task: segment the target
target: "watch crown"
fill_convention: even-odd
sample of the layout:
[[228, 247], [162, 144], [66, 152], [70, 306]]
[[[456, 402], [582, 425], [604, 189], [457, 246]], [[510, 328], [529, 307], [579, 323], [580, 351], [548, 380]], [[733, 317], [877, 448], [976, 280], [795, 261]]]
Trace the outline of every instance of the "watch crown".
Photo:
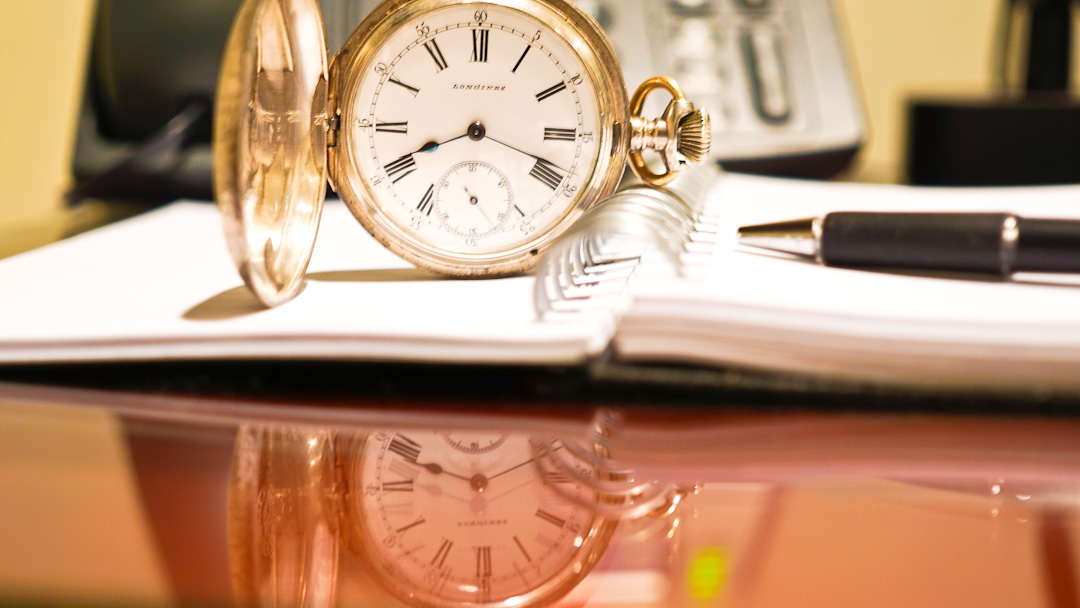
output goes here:
[[[703, 164], [709, 157], [712, 133], [710, 116], [705, 109], [695, 109], [674, 80], [665, 76], [656, 76], [645, 81], [630, 98], [631, 134], [629, 150], [629, 161], [634, 173], [646, 183], [653, 186], [663, 186], [674, 180], [678, 173], [688, 169], [690, 165]], [[640, 116], [648, 93], [658, 89], [666, 90], [672, 98], [662, 116], [653, 121]], [[664, 173], [653, 173], [641, 155], [647, 149], [658, 153], [665, 169]]]
[[697, 165], [706, 161], [710, 155], [712, 129], [709, 113], [703, 108], [698, 108], [690, 112], [681, 118], [677, 127], [677, 150], [684, 155], [690, 163]]

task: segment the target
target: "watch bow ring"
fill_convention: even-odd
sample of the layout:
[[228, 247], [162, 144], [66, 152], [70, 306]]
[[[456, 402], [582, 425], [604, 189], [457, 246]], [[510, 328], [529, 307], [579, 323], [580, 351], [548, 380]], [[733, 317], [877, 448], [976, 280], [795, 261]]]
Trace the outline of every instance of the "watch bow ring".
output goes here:
[[[246, 0], [235, 20], [223, 61], [215, 113], [215, 189], [231, 254], [246, 284], [265, 305], [274, 306], [294, 298], [301, 288], [317, 230], [327, 179], [358, 221], [384, 246], [415, 265], [454, 277], [494, 277], [524, 272], [535, 266], [546, 249], [588, 209], [614, 191], [628, 163], [645, 182], [662, 186], [688, 165], [708, 159], [711, 129], [707, 112], [694, 107], [671, 78], [649, 79], [630, 101], [610, 40], [593, 20], [567, 0], [388, 0], [371, 11], [328, 65], [321, 17], [316, 0]], [[639, 116], [646, 96], [664, 89], [673, 98], [662, 116], [652, 121]], [[665, 171], [654, 174], [641, 156], [646, 150], [658, 153]]]

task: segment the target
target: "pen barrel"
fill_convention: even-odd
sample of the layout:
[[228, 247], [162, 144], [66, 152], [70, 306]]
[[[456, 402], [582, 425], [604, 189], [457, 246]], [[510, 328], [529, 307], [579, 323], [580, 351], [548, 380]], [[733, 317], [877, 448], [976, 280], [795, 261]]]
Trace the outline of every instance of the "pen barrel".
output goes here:
[[1001, 213], [905, 213], [837, 212], [824, 216], [821, 229], [820, 254], [823, 263], [837, 266], [953, 270], [1008, 275], [1013, 266], [1016, 247], [1008, 244], [1004, 229], [1006, 221], [1014, 215]]
[[1070, 220], [1027, 218], [1018, 218], [1019, 235], [1015, 270], [1022, 271], [1065, 272], [1080, 272], [1080, 221]]

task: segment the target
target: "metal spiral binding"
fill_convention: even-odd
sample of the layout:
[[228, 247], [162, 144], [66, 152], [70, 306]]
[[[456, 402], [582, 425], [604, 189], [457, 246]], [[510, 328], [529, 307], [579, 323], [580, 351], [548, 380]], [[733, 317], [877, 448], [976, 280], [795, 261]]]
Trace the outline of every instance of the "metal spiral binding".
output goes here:
[[[584, 443], [569, 437], [558, 438], [561, 449], [554, 449], [552, 442], [536, 439], [531, 441], [540, 473], [545, 476], [565, 476], [577, 483], [569, 485], [551, 484], [554, 491], [567, 501], [589, 509], [603, 517], [622, 520], [636, 519], [649, 515], [662, 519], [672, 514], [687, 492], [683, 489], [655, 480], [638, 480], [633, 470], [619, 465], [611, 456], [613, 439], [619, 425], [619, 416], [611, 410], [600, 410], [595, 416], [592, 427]], [[567, 490], [572, 486], [583, 486], [593, 491], [584, 497]], [[580, 469], [576, 463], [585, 464]]]
[[658, 251], [678, 276], [684, 275], [708, 253], [716, 241], [715, 228], [704, 211], [707, 193], [720, 176], [720, 167], [710, 164], [687, 171], [668, 187], [656, 188], [637, 183], [623, 189], [588, 212], [578, 223], [576, 228], [562, 237], [541, 265], [534, 294], [537, 311], [545, 319], [562, 314], [577, 315], [593, 310], [618, 311], [629, 283], [648, 251]]
[[[541, 265], [534, 293], [536, 309], [544, 320], [563, 317], [577, 321], [590, 319], [599, 323], [614, 323], [627, 299], [627, 288], [651, 252], [658, 252], [677, 276], [685, 276], [694, 266], [709, 263], [716, 240], [715, 223], [706, 210], [707, 195], [722, 173], [717, 165], [707, 165], [687, 171], [666, 188], [655, 188], [638, 183], [627, 187], [592, 209], [579, 221], [577, 227], [559, 240]], [[654, 515], [661, 525], [673, 525], [671, 515], [688, 490], [656, 481], [637, 479], [633, 470], [621, 466], [610, 456], [620, 420], [615, 413], [605, 410], [598, 413], [586, 442], [561, 437], [561, 449], [541, 439], [531, 442], [542, 474], [567, 477], [592, 490], [591, 497], [583, 498], [556, 483], [551, 486], [567, 501], [586, 507], [605, 517], [626, 520]], [[586, 465], [580, 471], [574, 462]]]

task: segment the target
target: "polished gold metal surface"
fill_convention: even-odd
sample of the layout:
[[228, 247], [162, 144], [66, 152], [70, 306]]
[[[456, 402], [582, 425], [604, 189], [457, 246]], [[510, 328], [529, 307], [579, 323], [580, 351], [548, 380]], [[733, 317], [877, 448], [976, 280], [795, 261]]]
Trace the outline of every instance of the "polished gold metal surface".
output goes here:
[[266, 306], [276, 306], [294, 297], [301, 289], [317, 231], [325, 191], [326, 173], [326, 51], [320, 11], [315, 0], [246, 0], [235, 19], [223, 59], [216, 98], [214, 140], [214, 185], [231, 256], [246, 284]]
[[697, 165], [703, 164], [710, 156], [712, 131], [711, 118], [708, 112], [703, 108], [696, 108], [681, 118], [678, 123], [677, 130], [677, 150], [686, 157], [690, 164]]
[[[708, 159], [711, 145], [711, 118], [705, 109], [696, 109], [673, 79], [665, 76], [657, 76], [647, 80], [638, 87], [630, 101], [630, 111], [633, 115], [629, 159], [631, 167], [637, 176], [650, 185], [661, 186], [669, 184], [689, 165], [700, 165]], [[650, 121], [640, 116], [645, 101], [652, 92], [658, 90], [665, 90], [673, 97], [661, 118]], [[665, 168], [664, 173], [657, 173], [651, 170], [642, 155], [647, 149], [657, 152]]]

